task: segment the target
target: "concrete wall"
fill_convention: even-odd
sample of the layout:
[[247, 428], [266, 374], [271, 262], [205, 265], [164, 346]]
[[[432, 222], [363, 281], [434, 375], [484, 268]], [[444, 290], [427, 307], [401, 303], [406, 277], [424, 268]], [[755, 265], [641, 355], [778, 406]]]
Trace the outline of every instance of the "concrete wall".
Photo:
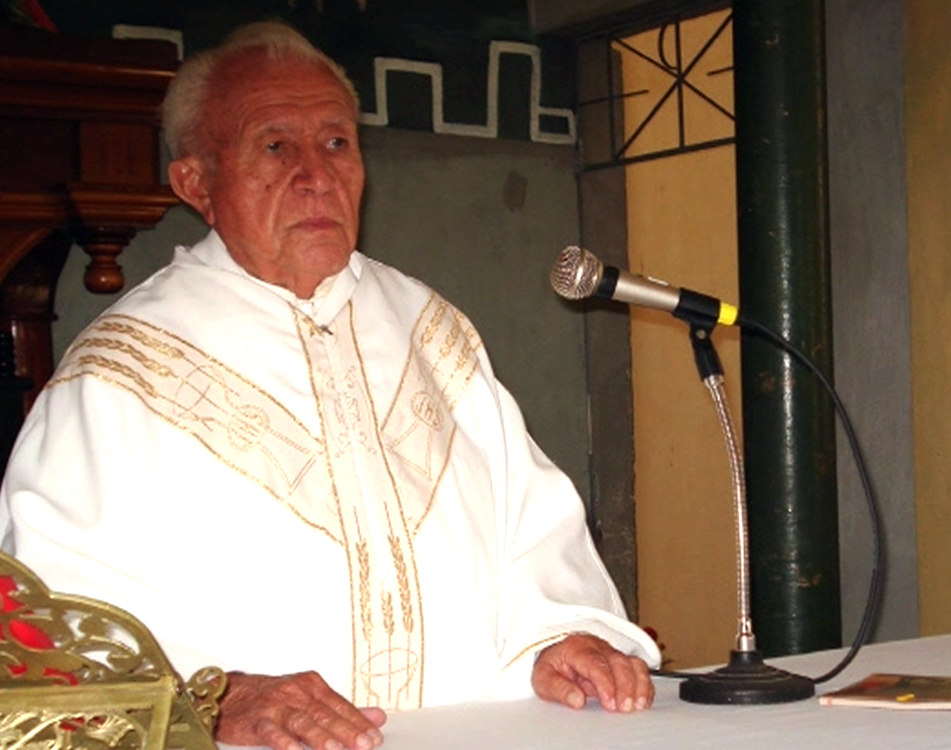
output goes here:
[[[836, 383], [855, 423], [885, 517], [889, 562], [885, 605], [878, 640], [951, 630], [949, 539], [951, 531], [947, 424], [951, 424], [944, 387], [949, 367], [946, 257], [951, 224], [948, 148], [951, 126], [951, 56], [945, 43], [951, 28], [951, 5], [944, 0], [827, 0], [830, 200], [832, 234]], [[551, 299], [544, 275], [557, 250], [579, 237], [572, 149], [521, 142], [488, 141], [368, 128], [365, 139], [369, 180], [362, 248], [428, 281], [469, 313], [482, 332], [502, 378], [517, 396], [539, 441], [586, 493], [588, 478], [582, 316]], [[844, 638], [851, 638], [864, 606], [869, 574], [869, 531], [859, 481], [844, 441], [839, 444]], [[185, 210], [175, 209], [154, 232], [144, 232], [121, 259], [132, 282], [166, 259], [172, 241], [194, 241], [204, 230]], [[54, 329], [58, 351], [105, 302], [81, 291], [82, 253], [74, 252], [64, 273], [56, 306], [62, 317]], [[625, 8], [655, 8], [652, 0], [530, 0], [538, 24], [553, 27]], [[922, 604], [919, 624], [919, 567]]]
[[[888, 561], [883, 614], [875, 635], [879, 641], [918, 635], [918, 566], [914, 504], [914, 457], [912, 447], [912, 393], [907, 223], [906, 218], [904, 63], [905, 0], [827, 0], [827, 39], [830, 209], [834, 330], [834, 359], [837, 390], [848, 408], [869, 468], [883, 517]], [[840, 431], [838, 450], [843, 627], [845, 640], [850, 640], [858, 625], [867, 596], [871, 557], [870, 527], [861, 485], [848, 445]]]
[[[951, 416], [946, 393], [951, 364], [948, 248], [951, 237], [951, 165], [948, 148], [951, 137], [951, 57], [946, 43], [951, 27], [951, 6], [943, 0], [827, 0], [830, 176], [836, 379], [840, 393], [850, 410], [871, 471], [886, 534], [887, 570], [884, 607], [875, 638], [882, 640], [951, 631], [951, 467], [948, 462]], [[844, 627], [847, 637], [857, 625], [866, 593], [871, 540], [859, 482], [844, 441], [840, 438], [839, 465]]]
[[480, 330], [500, 380], [514, 393], [538, 442], [587, 495], [588, 437], [582, 318], [564, 306], [551, 289], [548, 277], [553, 260], [565, 245], [578, 242], [578, 217], [573, 148], [508, 140], [444, 136], [367, 127], [363, 140], [369, 180], [360, 247], [368, 253], [426, 281], [466, 312]]
[[[531, 431], [544, 450], [572, 477], [583, 496], [588, 497], [588, 436], [582, 317], [561, 304], [547, 282], [550, 266], [564, 245], [578, 242], [578, 220], [573, 147], [517, 141], [460, 137], [369, 127], [361, 133], [367, 176], [360, 249], [425, 281], [468, 314], [480, 332], [500, 378], [520, 403]], [[120, 258], [129, 287], [169, 261], [173, 244], [194, 242], [205, 234], [203, 223], [185, 208], [175, 208], [155, 230], [140, 233]], [[74, 336], [115, 297], [94, 296], [82, 288], [82, 272], [88, 258], [74, 247], [60, 281], [56, 309], [60, 318], [54, 325], [54, 346], [57, 359]]]

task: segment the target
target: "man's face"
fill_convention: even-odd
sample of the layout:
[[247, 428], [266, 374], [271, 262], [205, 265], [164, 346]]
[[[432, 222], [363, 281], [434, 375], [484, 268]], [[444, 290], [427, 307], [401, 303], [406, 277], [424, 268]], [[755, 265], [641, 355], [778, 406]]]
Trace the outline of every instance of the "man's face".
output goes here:
[[[342, 270], [356, 245], [364, 172], [357, 136], [357, 116], [352, 99], [334, 74], [321, 64], [296, 61], [275, 62], [258, 53], [228, 63], [210, 97], [207, 122], [211, 158], [186, 157], [170, 167], [173, 186], [180, 196], [201, 212], [208, 224], [217, 230], [236, 261], [254, 276], [288, 288], [301, 298], [310, 297], [319, 281]], [[197, 171], [185, 177], [176, 185], [175, 170], [192, 168]]]

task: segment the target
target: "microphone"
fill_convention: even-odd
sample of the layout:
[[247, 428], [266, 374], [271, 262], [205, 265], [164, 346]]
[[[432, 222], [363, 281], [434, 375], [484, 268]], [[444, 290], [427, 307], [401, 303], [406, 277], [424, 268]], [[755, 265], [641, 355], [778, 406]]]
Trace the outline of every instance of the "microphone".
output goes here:
[[562, 297], [571, 300], [598, 297], [669, 312], [676, 317], [692, 324], [707, 325], [719, 324], [732, 325], [743, 322], [736, 307], [713, 297], [686, 289], [676, 287], [659, 280], [623, 271], [611, 266], [605, 266], [595, 255], [577, 246], [568, 246], [560, 253], [550, 272], [550, 280], [553, 290]]

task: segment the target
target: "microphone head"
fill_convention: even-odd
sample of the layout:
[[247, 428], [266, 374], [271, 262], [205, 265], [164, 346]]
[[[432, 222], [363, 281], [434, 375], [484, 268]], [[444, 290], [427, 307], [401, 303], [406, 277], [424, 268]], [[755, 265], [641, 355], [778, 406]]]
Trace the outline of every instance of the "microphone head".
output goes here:
[[553, 266], [550, 273], [550, 280], [553, 290], [559, 295], [567, 299], [576, 300], [592, 296], [600, 283], [603, 271], [603, 265], [597, 257], [588, 251], [576, 246], [568, 246], [560, 253]]

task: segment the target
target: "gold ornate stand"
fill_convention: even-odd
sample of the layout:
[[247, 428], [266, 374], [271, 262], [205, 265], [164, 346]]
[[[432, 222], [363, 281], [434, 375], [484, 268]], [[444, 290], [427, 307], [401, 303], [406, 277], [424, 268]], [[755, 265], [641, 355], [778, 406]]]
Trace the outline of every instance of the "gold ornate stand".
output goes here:
[[24, 564], [0, 552], [0, 750], [61, 750], [74, 748], [136, 750], [159, 750], [177, 748], [188, 750], [217, 750], [211, 733], [225, 685], [225, 675], [217, 667], [200, 670], [186, 683], [176, 674], [150, 631], [130, 614], [114, 606], [89, 599], [53, 593]]

